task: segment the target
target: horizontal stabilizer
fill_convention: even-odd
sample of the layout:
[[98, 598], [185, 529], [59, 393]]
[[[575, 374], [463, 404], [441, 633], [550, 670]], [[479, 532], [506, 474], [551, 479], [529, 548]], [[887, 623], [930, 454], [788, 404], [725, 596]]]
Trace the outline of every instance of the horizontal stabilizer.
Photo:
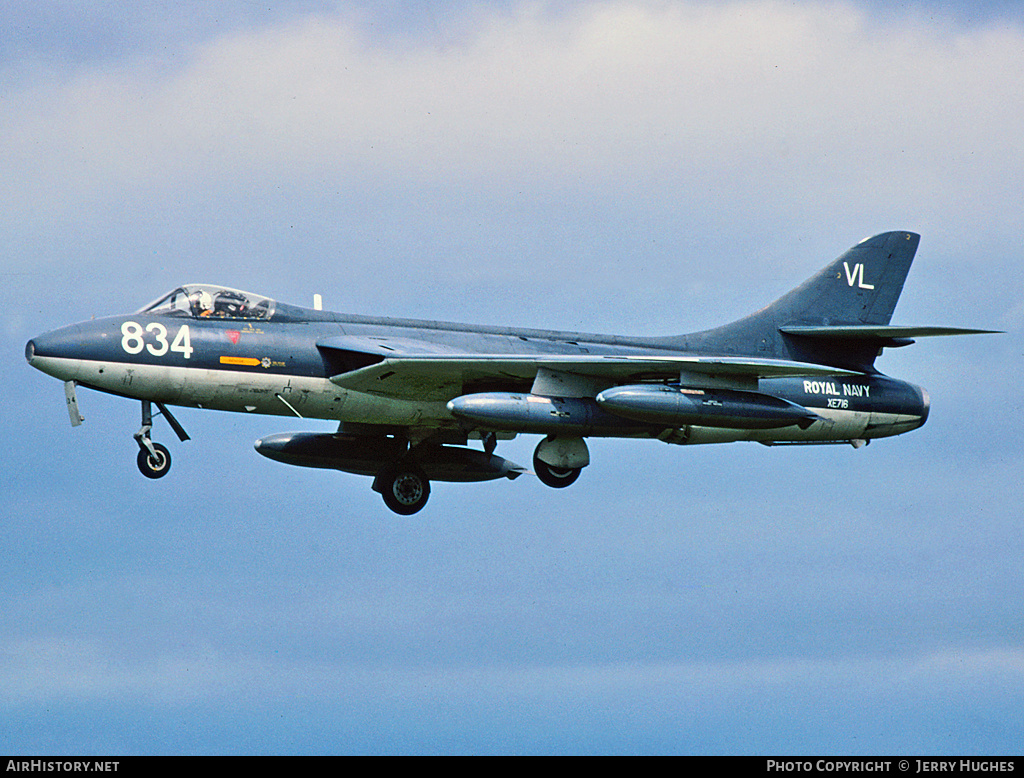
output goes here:
[[975, 334], [1002, 334], [998, 331], [978, 329], [931, 326], [913, 326], [873, 325], [862, 325], [794, 326], [784, 326], [779, 328], [783, 334], [822, 339], [845, 340], [865, 340], [888, 341], [920, 337], [964, 335]]

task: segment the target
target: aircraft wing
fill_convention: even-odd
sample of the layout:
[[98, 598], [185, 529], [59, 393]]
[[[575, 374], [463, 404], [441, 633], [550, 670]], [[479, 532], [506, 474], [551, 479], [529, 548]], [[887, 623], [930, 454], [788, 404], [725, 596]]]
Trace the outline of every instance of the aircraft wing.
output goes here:
[[733, 376], [743, 379], [813, 375], [856, 375], [851, 371], [794, 361], [743, 357], [678, 355], [653, 352], [621, 355], [582, 354], [461, 354], [426, 342], [416, 342], [417, 353], [404, 352], [394, 340], [384, 345], [361, 343], [359, 338], [331, 338], [317, 344], [321, 351], [337, 350], [351, 356], [356, 346], [363, 346], [362, 354], [374, 362], [360, 365], [349, 358], [351, 368], [330, 376], [331, 382], [345, 389], [392, 398], [411, 399], [448, 399], [463, 393], [465, 384], [507, 382], [520, 384], [532, 382], [541, 368], [599, 380], [608, 386], [645, 380], [679, 380], [681, 373], [715, 376]]

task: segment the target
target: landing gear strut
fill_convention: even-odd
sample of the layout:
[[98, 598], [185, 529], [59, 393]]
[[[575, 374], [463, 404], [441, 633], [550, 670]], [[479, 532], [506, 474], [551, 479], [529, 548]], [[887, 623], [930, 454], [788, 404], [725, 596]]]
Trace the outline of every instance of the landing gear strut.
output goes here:
[[[142, 399], [142, 426], [134, 437], [140, 449], [137, 459], [137, 464], [141, 473], [148, 478], [155, 479], [161, 478], [168, 473], [171, 465], [171, 457], [169, 451], [164, 445], [154, 442], [150, 437], [153, 419], [151, 401]], [[183, 442], [190, 438], [180, 424], [170, 413], [163, 404], [158, 402], [157, 406], [179, 438]]]

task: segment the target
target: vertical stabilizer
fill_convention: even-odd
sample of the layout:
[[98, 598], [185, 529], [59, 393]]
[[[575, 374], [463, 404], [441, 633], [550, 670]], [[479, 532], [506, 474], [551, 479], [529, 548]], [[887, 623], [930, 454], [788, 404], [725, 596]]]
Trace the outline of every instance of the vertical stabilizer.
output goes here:
[[768, 309], [774, 311], [780, 326], [784, 324], [864, 324], [887, 325], [890, 321], [920, 241], [920, 235], [908, 232], [889, 232], [866, 239], [849, 250], [802, 285], [781, 298]]
[[811, 338], [781, 332], [782, 328], [846, 325], [889, 325], [921, 237], [913, 232], [896, 231], [880, 234], [866, 239], [850, 249], [801, 285], [758, 312], [725, 326], [677, 339], [683, 347], [707, 349], [722, 353], [784, 358], [852, 369], [870, 370], [880, 345], [866, 340], [838, 337], [833, 339]]

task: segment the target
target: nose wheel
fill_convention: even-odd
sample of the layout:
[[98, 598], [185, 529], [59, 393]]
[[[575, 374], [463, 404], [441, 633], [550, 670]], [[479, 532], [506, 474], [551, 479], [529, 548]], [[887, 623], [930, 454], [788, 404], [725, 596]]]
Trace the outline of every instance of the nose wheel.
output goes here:
[[166, 475], [169, 471], [171, 464], [171, 457], [167, 448], [163, 445], [152, 441], [147, 438], [148, 447], [140, 440], [141, 449], [137, 457], [137, 464], [141, 473], [148, 478], [157, 479]]
[[[137, 464], [141, 473], [148, 478], [155, 479], [161, 478], [169, 472], [171, 464], [171, 456], [169, 451], [164, 445], [154, 442], [150, 437], [153, 422], [151, 402], [147, 400], [142, 400], [142, 426], [134, 437], [140, 449], [137, 459]], [[187, 434], [162, 403], [156, 403], [159, 409], [180, 439], [184, 441], [189, 439]]]

